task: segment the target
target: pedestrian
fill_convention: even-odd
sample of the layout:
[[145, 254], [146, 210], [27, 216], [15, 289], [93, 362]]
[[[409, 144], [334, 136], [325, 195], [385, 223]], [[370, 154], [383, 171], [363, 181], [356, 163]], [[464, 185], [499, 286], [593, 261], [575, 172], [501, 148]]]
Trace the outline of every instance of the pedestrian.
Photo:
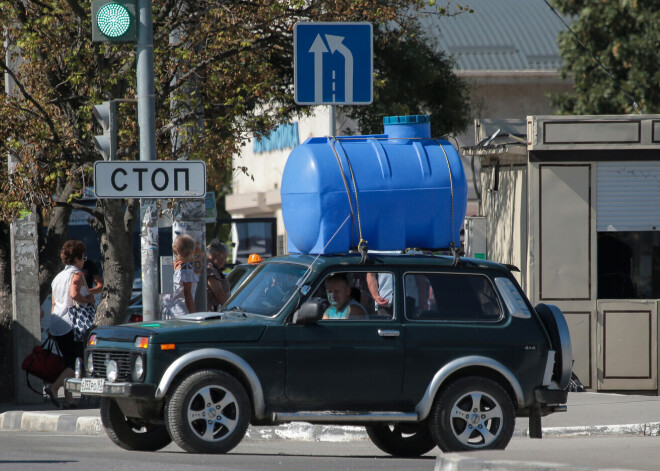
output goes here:
[[194, 297], [199, 277], [194, 271], [194, 267], [191, 261], [196, 244], [195, 240], [191, 236], [185, 235], [179, 235], [174, 241], [172, 245], [174, 259], [173, 286], [173, 290], [172, 294], [166, 294], [163, 298], [163, 308], [162, 319], [172, 319], [182, 315], [195, 312]]
[[101, 293], [103, 289], [103, 278], [94, 261], [87, 259], [84, 263], [82, 269], [83, 274], [87, 285], [91, 294], [95, 296]]
[[229, 248], [217, 239], [213, 239], [207, 246], [207, 307], [208, 311], [215, 311], [226, 302], [230, 294], [230, 286], [229, 282], [222, 271], [229, 255]]
[[[65, 380], [74, 376], [75, 359], [83, 355], [84, 343], [74, 339], [74, 326], [75, 320], [71, 309], [77, 303], [81, 305], [94, 304], [94, 298], [86, 284], [81, 270], [86, 258], [85, 254], [86, 248], [80, 240], [71, 239], [64, 243], [60, 255], [65, 267], [54, 279], [51, 285], [52, 293], [51, 323], [49, 328], [49, 332], [56, 342], [65, 361], [66, 368], [51, 385], [46, 385], [44, 390], [55, 406], [60, 407], [58, 396], [59, 389], [63, 386]], [[62, 407], [67, 409], [76, 407], [74, 403], [70, 392], [65, 391]]]

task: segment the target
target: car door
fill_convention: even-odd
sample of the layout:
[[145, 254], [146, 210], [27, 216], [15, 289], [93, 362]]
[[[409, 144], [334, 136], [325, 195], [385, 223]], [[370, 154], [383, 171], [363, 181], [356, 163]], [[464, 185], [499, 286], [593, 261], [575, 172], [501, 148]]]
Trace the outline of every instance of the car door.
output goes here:
[[[300, 409], [324, 410], [328, 409], [351, 410], [388, 410], [399, 399], [402, 387], [404, 357], [403, 353], [405, 334], [396, 310], [393, 317], [377, 316], [370, 305], [365, 307], [369, 311], [366, 317], [357, 320], [345, 319], [328, 319], [305, 325], [286, 325], [286, 377], [285, 392], [287, 399]], [[314, 296], [322, 294], [322, 286]], [[395, 291], [394, 296], [395, 305], [398, 297]]]
[[405, 321], [406, 327], [406, 371], [404, 395], [411, 400], [419, 400], [436, 373], [449, 362], [458, 358], [478, 355], [506, 362], [507, 353], [522, 343], [507, 326], [508, 321], [492, 282], [485, 274], [453, 272], [408, 272], [403, 275], [405, 294], [410, 301], [406, 303]]

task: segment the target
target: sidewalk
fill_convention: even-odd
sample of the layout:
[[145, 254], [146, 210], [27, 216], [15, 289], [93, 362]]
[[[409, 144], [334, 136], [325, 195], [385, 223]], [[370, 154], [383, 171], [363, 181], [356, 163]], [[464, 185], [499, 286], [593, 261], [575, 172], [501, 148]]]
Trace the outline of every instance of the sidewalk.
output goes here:
[[[566, 437], [600, 435], [660, 436], [660, 396], [626, 395], [584, 392], [586, 393], [569, 393], [568, 412], [549, 415], [542, 420], [544, 437]], [[101, 423], [98, 409], [58, 410], [49, 401], [42, 404], [26, 405], [0, 404], [0, 430], [18, 430], [26, 432], [56, 432], [95, 435], [104, 433]], [[337, 442], [359, 440], [368, 440], [363, 427], [346, 426], [313, 425], [302, 423], [293, 423], [280, 426], [268, 426], [250, 427], [246, 439], [251, 440], [269, 440], [278, 439], [312, 441], [328, 441]], [[526, 436], [528, 431], [528, 419], [519, 417], [513, 436]]]

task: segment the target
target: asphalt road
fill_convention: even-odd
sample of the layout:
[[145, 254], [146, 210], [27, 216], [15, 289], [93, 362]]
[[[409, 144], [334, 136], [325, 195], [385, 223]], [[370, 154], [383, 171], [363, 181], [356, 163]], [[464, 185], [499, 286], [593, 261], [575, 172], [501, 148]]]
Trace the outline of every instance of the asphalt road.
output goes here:
[[284, 471], [367, 470], [379, 471], [396, 470], [434, 470], [436, 452], [419, 459], [395, 459], [382, 453], [368, 441], [358, 441], [341, 443], [331, 442], [308, 442], [289, 440], [257, 441], [245, 441], [227, 455], [198, 455], [186, 453], [173, 444], [156, 453], [130, 452], [117, 447], [105, 435], [91, 436], [68, 434], [9, 431], [0, 433], [0, 471], [162, 471], [167, 470], [190, 471]]
[[[400, 459], [386, 456], [368, 441], [336, 442], [308, 442], [291, 440], [245, 441], [228, 455], [197, 455], [184, 453], [175, 444], [155, 453], [128, 452], [117, 447], [102, 435], [94, 436], [54, 433], [28, 433], [17, 431], [0, 432], [0, 471], [124, 471], [128, 470], [145, 471], [181, 470], [210, 471], [236, 470], [241, 471], [262, 471], [399, 470], [436, 470], [436, 457], [442, 454], [436, 450], [419, 459]], [[563, 463], [555, 469], [566, 471], [576, 466], [589, 467], [593, 469], [619, 469], [654, 471], [659, 470], [658, 461], [659, 437], [614, 437], [548, 438], [537, 440], [521, 437], [514, 438], [506, 450], [460, 454], [465, 457], [508, 462]], [[506, 463], [499, 469], [509, 469]]]

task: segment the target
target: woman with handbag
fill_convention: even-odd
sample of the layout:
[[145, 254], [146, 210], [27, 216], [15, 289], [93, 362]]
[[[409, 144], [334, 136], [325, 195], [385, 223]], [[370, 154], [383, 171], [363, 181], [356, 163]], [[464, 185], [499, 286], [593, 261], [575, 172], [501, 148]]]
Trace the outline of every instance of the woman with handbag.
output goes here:
[[[86, 309], [85, 305], [94, 305], [94, 297], [90, 293], [81, 270], [86, 258], [85, 254], [86, 248], [81, 241], [72, 239], [65, 242], [60, 255], [65, 267], [55, 278], [52, 283], [52, 300], [51, 323], [49, 330], [51, 335], [57, 343], [66, 363], [66, 368], [50, 386], [46, 386], [44, 390], [56, 407], [61, 407], [57, 395], [65, 380], [74, 376], [74, 369], [75, 359], [83, 355], [84, 343], [74, 337], [74, 329], [80, 309]], [[65, 391], [65, 397], [63, 408], [75, 408], [72, 398], [71, 393]]]

